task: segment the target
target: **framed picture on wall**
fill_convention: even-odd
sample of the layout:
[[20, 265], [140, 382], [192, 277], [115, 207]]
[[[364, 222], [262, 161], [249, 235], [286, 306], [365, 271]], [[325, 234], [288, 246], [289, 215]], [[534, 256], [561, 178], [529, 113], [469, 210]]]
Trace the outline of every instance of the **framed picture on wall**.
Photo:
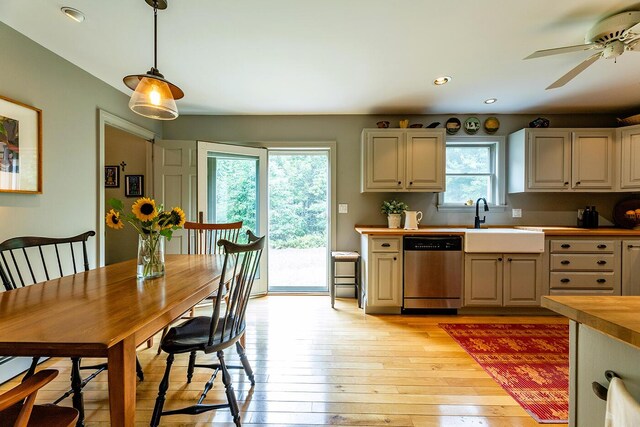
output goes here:
[[144, 179], [143, 175], [125, 175], [125, 197], [142, 197], [144, 193], [144, 185], [143, 181]]
[[119, 166], [105, 166], [105, 188], [120, 188]]
[[0, 192], [31, 193], [37, 194], [42, 193], [42, 113], [40, 109], [0, 96]]

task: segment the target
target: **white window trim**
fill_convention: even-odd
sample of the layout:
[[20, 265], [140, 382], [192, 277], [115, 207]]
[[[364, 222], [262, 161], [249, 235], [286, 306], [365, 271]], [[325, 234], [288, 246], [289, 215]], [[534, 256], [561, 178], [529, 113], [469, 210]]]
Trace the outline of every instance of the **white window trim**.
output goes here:
[[[446, 145], [473, 145], [473, 143], [484, 144], [495, 144], [495, 177], [494, 190], [496, 193], [496, 198], [497, 204], [491, 203], [488, 205], [496, 211], [506, 211], [506, 157], [505, 153], [506, 143], [504, 136], [461, 136], [457, 137], [446, 137]], [[475, 209], [475, 205], [471, 206], [467, 206], [456, 204], [449, 204], [441, 203], [442, 198], [442, 193], [438, 193], [437, 200], [437, 207], [438, 211], [449, 212], [467, 212]]]

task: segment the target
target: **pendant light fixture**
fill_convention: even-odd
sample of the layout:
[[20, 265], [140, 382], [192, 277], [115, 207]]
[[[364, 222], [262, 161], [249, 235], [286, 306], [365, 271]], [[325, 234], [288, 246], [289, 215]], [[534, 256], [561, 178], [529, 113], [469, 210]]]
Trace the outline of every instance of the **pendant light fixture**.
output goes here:
[[149, 118], [161, 120], [172, 120], [178, 117], [178, 112], [175, 100], [181, 99], [184, 95], [181, 89], [164, 78], [157, 68], [157, 9], [163, 10], [167, 8], [167, 0], [145, 0], [147, 4], [153, 7], [154, 13], [154, 65], [146, 74], [129, 75], [123, 78], [125, 85], [134, 91], [129, 102], [130, 109], [136, 113]]

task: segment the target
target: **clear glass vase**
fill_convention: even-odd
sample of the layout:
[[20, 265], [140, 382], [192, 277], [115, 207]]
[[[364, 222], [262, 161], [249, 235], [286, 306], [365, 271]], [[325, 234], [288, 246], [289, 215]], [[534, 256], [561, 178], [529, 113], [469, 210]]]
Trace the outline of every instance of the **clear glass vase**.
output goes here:
[[149, 233], [151, 234], [139, 235], [137, 265], [137, 277], [145, 280], [163, 276], [165, 273], [165, 237], [157, 233]]

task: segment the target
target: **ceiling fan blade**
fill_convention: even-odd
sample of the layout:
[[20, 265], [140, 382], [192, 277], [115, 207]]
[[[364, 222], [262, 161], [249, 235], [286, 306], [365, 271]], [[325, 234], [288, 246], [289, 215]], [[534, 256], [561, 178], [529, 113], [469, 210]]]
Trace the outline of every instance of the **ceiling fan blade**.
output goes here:
[[597, 49], [603, 47], [599, 44], [595, 43], [589, 43], [587, 44], [583, 44], [558, 48], [548, 49], [536, 51], [523, 59], [530, 59], [560, 54], [578, 51]]
[[595, 62], [602, 56], [602, 52], [598, 52], [579, 64], [559, 79], [546, 88], [547, 90], [552, 89], [558, 88], [563, 86], [574, 78], [586, 69]]

